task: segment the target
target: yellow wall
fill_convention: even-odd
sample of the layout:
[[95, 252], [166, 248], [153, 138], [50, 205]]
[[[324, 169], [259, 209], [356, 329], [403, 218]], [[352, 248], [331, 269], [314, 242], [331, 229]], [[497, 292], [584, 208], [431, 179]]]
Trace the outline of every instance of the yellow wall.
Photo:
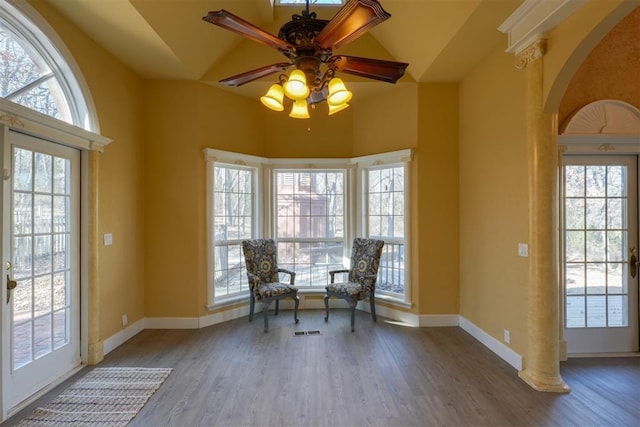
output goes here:
[[413, 268], [419, 276], [416, 289], [419, 294], [416, 299], [420, 314], [459, 314], [459, 166], [458, 133], [458, 84], [443, 84], [420, 84], [418, 88], [418, 104], [419, 108], [418, 123], [418, 147], [416, 151], [417, 189], [416, 198], [412, 202], [417, 205], [417, 215], [412, 222], [412, 237], [418, 242], [417, 261]]
[[264, 128], [264, 150], [260, 153], [252, 153], [271, 158], [347, 158], [352, 156], [353, 126], [353, 112], [355, 107], [351, 107], [336, 114], [328, 117], [326, 104], [319, 105], [315, 109], [309, 109], [311, 117], [307, 119], [295, 119], [288, 117], [289, 106], [282, 112], [275, 112], [264, 108], [258, 100], [250, 100], [261, 109], [261, 118]]
[[207, 285], [206, 216], [206, 173], [203, 148], [214, 148], [252, 154], [263, 151], [262, 146], [260, 110], [249, 99], [236, 96], [204, 84], [180, 81], [148, 81], [145, 86], [145, 121], [147, 132], [145, 146], [145, 237], [146, 251], [145, 313], [147, 317], [196, 317], [205, 313]]
[[460, 166], [460, 314], [491, 335], [501, 339], [503, 329], [510, 329], [513, 348], [523, 355], [526, 348], [526, 327], [528, 268], [527, 258], [517, 257], [518, 242], [528, 242], [528, 172], [525, 131], [525, 73], [516, 69], [514, 57], [498, 49], [460, 83], [459, 138]]
[[106, 339], [122, 329], [122, 314], [127, 314], [131, 323], [144, 317], [144, 290], [145, 276], [143, 267], [144, 255], [143, 154], [142, 142], [144, 130], [142, 121], [143, 103], [142, 81], [132, 72], [66, 20], [45, 2], [35, 0], [32, 5], [56, 31], [72, 53], [88, 84], [97, 112], [102, 134], [114, 140], [99, 156], [98, 227], [99, 237], [106, 233], [113, 233], [113, 246], [98, 245], [99, 264], [97, 273], [99, 286], [99, 339]]

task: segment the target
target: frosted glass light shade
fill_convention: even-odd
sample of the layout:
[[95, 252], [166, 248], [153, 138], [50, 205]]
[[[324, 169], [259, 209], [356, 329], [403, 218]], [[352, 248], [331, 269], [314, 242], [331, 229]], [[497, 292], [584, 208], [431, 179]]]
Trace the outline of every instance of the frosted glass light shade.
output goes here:
[[302, 99], [300, 100], [296, 100], [293, 105], [292, 109], [289, 116], [293, 118], [305, 119], [310, 117], [306, 100]]
[[260, 98], [261, 102], [268, 108], [274, 111], [283, 111], [284, 107], [283, 102], [284, 94], [282, 86], [278, 84], [273, 84], [269, 89], [266, 95], [265, 95]]
[[352, 97], [352, 93], [346, 89], [346, 87], [341, 79], [336, 77], [330, 80], [329, 85], [329, 94], [327, 98], [327, 102], [331, 105], [338, 106], [342, 104], [346, 104]]
[[284, 92], [286, 96], [293, 100], [299, 100], [306, 99], [309, 94], [309, 89], [306, 84], [306, 77], [304, 73], [300, 70], [294, 70], [290, 75], [286, 83], [284, 83]]
[[345, 103], [335, 106], [330, 104], [328, 104], [329, 110], [328, 115], [332, 115], [349, 107], [349, 104]]

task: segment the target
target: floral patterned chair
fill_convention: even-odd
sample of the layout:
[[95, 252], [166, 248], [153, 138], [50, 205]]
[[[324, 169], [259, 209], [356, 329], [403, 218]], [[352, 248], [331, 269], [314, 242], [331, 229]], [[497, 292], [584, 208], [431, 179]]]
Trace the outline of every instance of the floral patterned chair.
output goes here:
[[[295, 301], [294, 317], [296, 323], [298, 323], [298, 308], [299, 304], [298, 289], [293, 286], [296, 273], [282, 268], [278, 268], [277, 261], [277, 246], [273, 239], [242, 240], [242, 245], [245, 261], [250, 291], [250, 310], [249, 321], [253, 321], [254, 309], [256, 299], [263, 304], [264, 332], [268, 332], [268, 310], [272, 301], [276, 301], [275, 312], [277, 316], [279, 307], [279, 299], [290, 297]], [[289, 285], [280, 281], [279, 273], [289, 274]]]
[[[376, 321], [375, 304], [375, 289], [378, 269], [384, 242], [380, 240], [357, 238], [354, 239], [349, 269], [329, 271], [331, 283], [326, 288], [326, 293], [324, 297], [326, 316], [324, 320], [327, 322], [329, 317], [329, 298], [334, 297], [345, 299], [349, 304], [351, 312], [351, 331], [354, 332], [355, 309], [357, 302], [364, 299], [369, 298], [370, 304], [370, 309], [373, 320]], [[335, 273], [348, 273], [347, 281], [335, 283]]]

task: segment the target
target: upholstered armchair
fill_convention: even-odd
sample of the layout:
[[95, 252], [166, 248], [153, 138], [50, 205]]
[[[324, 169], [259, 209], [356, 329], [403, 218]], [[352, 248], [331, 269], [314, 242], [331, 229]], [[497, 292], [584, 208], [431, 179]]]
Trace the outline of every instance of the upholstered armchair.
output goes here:
[[[326, 286], [326, 293], [324, 297], [324, 303], [326, 312], [325, 321], [327, 323], [329, 316], [329, 297], [335, 297], [343, 299], [348, 302], [351, 312], [351, 331], [354, 332], [355, 310], [357, 302], [364, 299], [369, 298], [370, 304], [370, 309], [373, 320], [376, 321], [375, 304], [375, 291], [378, 269], [384, 242], [380, 240], [356, 238], [353, 242], [350, 264], [350, 268], [346, 269], [329, 271], [330, 279], [330, 284]], [[348, 274], [347, 281], [341, 282], [335, 282], [335, 275], [340, 273]]]
[[[277, 316], [279, 307], [279, 299], [290, 297], [295, 301], [294, 317], [295, 323], [298, 323], [298, 315], [299, 298], [297, 294], [298, 289], [293, 286], [295, 281], [295, 272], [279, 268], [277, 262], [277, 247], [274, 239], [256, 239], [242, 241], [242, 247], [244, 255], [250, 291], [250, 309], [249, 322], [253, 320], [255, 301], [257, 300], [263, 304], [264, 332], [268, 332], [268, 310], [271, 302], [276, 301], [275, 313]], [[289, 284], [280, 281], [280, 273], [289, 274]]]

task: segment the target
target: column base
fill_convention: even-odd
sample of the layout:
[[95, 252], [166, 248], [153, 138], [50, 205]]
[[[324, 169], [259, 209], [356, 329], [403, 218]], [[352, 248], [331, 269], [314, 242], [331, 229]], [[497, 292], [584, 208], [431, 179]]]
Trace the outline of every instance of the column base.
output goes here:
[[104, 350], [103, 341], [100, 341], [96, 343], [90, 343], [88, 346], [88, 350], [87, 361], [88, 365], [95, 365], [101, 362], [104, 358]]
[[560, 375], [552, 375], [536, 373], [533, 373], [529, 370], [525, 369], [518, 373], [519, 377], [531, 387], [537, 391], [559, 393], [568, 393], [572, 390], [561, 377]]

